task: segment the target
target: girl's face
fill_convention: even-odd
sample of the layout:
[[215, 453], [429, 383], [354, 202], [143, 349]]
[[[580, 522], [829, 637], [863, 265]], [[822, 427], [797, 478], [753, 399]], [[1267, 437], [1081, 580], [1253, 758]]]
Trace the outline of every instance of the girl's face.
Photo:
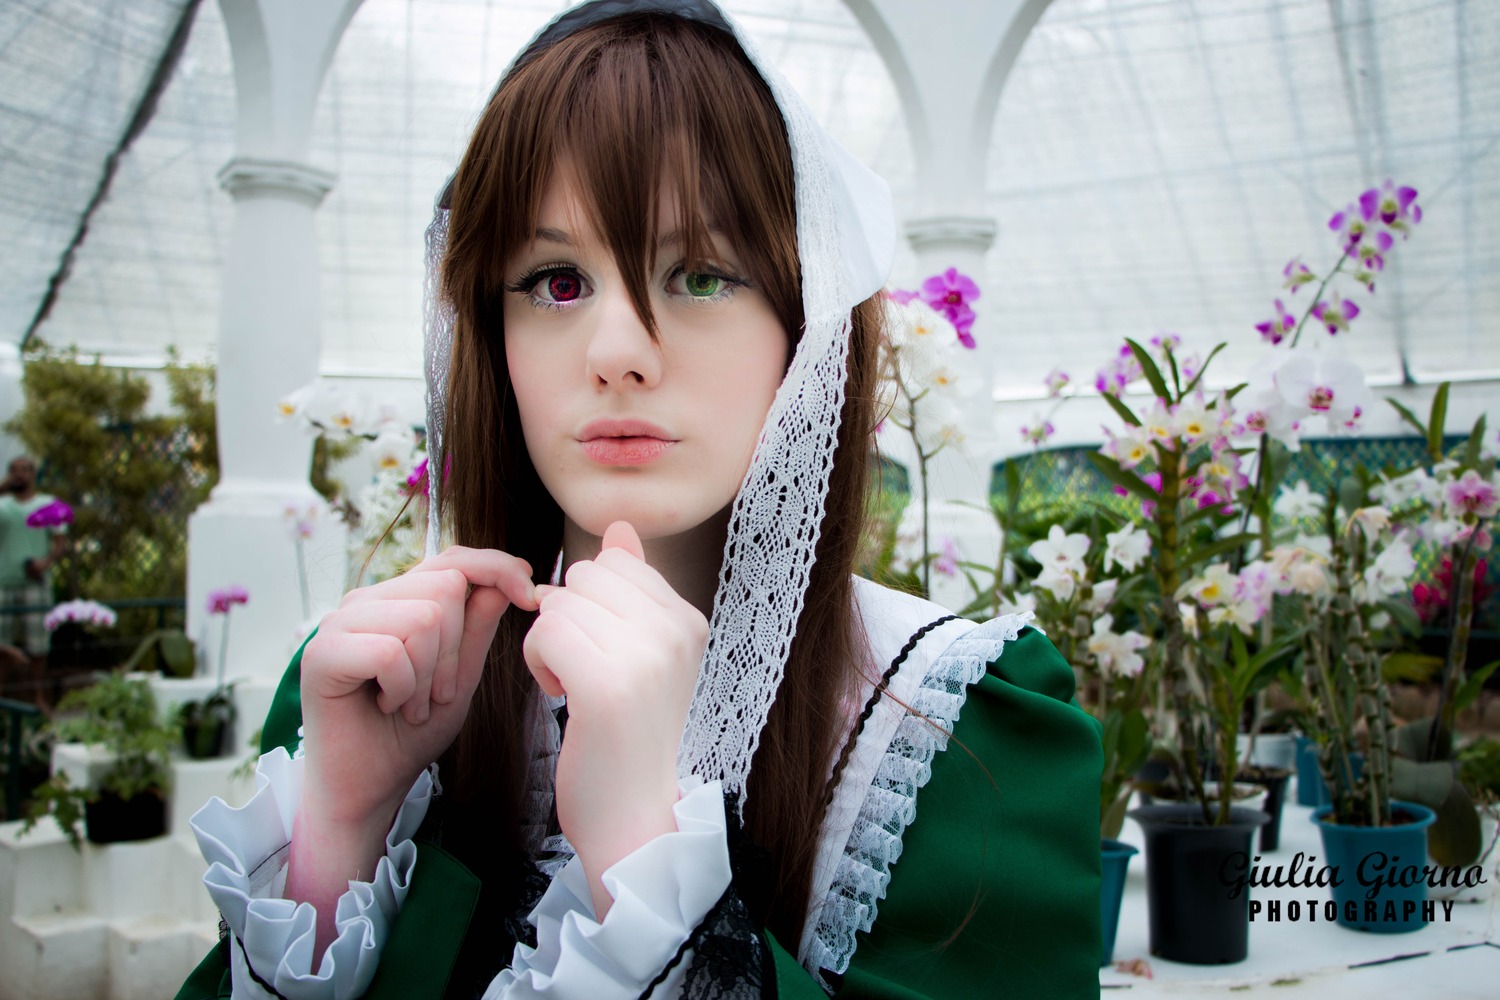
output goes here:
[[698, 527], [730, 504], [741, 485], [768, 409], [785, 372], [790, 340], [761, 291], [750, 283], [734, 250], [715, 232], [713, 265], [688, 271], [673, 232], [677, 217], [675, 199], [663, 198], [657, 228], [661, 235], [649, 287], [658, 334], [655, 341], [637, 313], [613, 258], [589, 226], [571, 171], [563, 167], [556, 171], [541, 205], [538, 229], [532, 242], [506, 263], [503, 315], [506, 358], [529, 455], [543, 483], [572, 525], [598, 537], [613, 520], [628, 520], [644, 540], [669, 537]]

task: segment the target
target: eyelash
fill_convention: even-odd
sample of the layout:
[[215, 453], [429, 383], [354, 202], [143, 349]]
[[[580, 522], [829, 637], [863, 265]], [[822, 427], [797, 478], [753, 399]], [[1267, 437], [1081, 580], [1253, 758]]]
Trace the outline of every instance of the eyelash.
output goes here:
[[[544, 280], [559, 274], [574, 275], [581, 283], [588, 284], [575, 266], [560, 262], [554, 262], [541, 265], [529, 271], [505, 286], [507, 291], [527, 296], [528, 302], [536, 307], [551, 310], [559, 310], [571, 307], [575, 301], [559, 302], [539, 298], [535, 293], [537, 286]], [[724, 287], [713, 295], [700, 297], [686, 294], [686, 298], [698, 303], [715, 303], [727, 300], [737, 289], [753, 287], [749, 281], [713, 267], [705, 267], [690, 273], [716, 278], [724, 283]], [[668, 284], [688, 274], [687, 268], [679, 262], [666, 277]]]

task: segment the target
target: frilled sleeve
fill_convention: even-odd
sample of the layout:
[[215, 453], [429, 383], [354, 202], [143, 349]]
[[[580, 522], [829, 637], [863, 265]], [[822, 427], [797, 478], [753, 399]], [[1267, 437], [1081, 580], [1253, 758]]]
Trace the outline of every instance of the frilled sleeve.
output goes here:
[[[688, 779], [673, 810], [678, 830], [652, 839], [605, 871], [600, 878], [614, 901], [602, 921], [595, 919], [585, 872], [576, 856], [561, 869], [528, 919], [537, 928], [537, 947], [516, 944], [510, 967], [499, 974], [484, 995], [484, 1000], [542, 997], [634, 1000], [669, 963], [729, 886], [731, 877], [721, 783]], [[681, 961], [661, 984], [659, 996], [676, 996], [689, 964]]]
[[408, 893], [417, 856], [413, 838], [426, 813], [434, 789], [428, 772], [420, 775], [400, 807], [386, 840], [386, 854], [379, 861], [370, 881], [353, 881], [337, 902], [335, 914], [336, 937], [314, 967], [316, 910], [311, 905], [280, 898], [285, 882], [286, 855], [301, 794], [303, 762], [279, 747], [262, 756], [257, 769], [257, 791], [243, 807], [233, 809], [216, 797], [194, 815], [190, 823], [209, 866], [204, 881], [231, 934], [229, 958], [235, 998], [271, 997], [266, 985], [287, 1000], [342, 1000], [362, 996], [374, 976], [384, 943]]

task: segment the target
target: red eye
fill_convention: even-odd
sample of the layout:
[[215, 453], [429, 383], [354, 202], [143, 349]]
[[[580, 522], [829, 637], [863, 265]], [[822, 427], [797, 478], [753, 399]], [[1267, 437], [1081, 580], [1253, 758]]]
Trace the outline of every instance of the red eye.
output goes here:
[[547, 290], [552, 300], [556, 302], [569, 302], [577, 299], [581, 293], [581, 281], [577, 275], [566, 273], [555, 273], [547, 278]]

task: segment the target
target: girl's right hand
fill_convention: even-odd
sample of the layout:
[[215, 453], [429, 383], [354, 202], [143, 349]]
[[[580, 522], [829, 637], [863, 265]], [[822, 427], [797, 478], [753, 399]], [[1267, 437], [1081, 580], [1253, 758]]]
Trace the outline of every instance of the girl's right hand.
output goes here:
[[513, 602], [528, 611], [538, 607], [529, 566], [521, 559], [499, 551], [454, 546], [399, 577], [348, 593], [337, 610], [325, 616], [302, 656], [301, 693], [305, 758], [302, 800], [294, 830], [287, 896], [319, 906], [319, 953], [331, 937], [333, 904], [351, 877], [370, 878], [395, 813], [421, 771], [437, 759], [457, 735], [479, 682], [501, 615]]

